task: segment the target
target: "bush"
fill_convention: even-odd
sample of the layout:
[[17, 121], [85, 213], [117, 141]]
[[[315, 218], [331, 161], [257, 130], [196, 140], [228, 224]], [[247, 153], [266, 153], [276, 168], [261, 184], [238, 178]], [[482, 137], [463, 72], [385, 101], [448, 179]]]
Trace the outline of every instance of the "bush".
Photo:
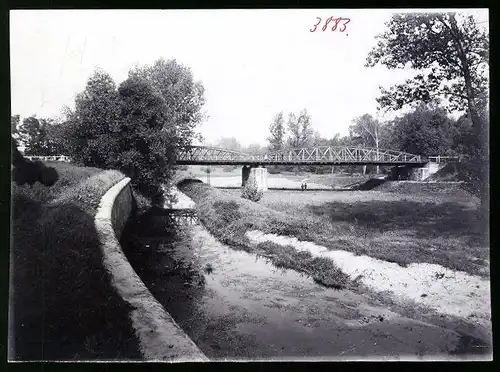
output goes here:
[[227, 166], [223, 166], [223, 171], [226, 172], [232, 172], [235, 168], [236, 170], [236, 166], [226, 165]]
[[250, 177], [245, 185], [242, 190], [242, 195], [241, 193], [242, 198], [250, 200], [254, 202], [258, 202], [262, 197], [263, 195], [263, 191], [258, 189], [256, 183], [255, 179], [252, 177]]

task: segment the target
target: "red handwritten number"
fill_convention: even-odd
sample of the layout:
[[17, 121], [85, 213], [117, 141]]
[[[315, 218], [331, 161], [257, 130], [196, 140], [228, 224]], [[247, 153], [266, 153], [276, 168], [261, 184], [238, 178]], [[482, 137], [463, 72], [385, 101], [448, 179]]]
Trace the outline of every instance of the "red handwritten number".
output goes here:
[[334, 26], [332, 27], [332, 31], [336, 31], [337, 28], [339, 23], [342, 19], [343, 18], [339, 17], [332, 20], [336, 21], [335, 22]]
[[[333, 18], [331, 15], [330, 17], [326, 19], [324, 26], [322, 27], [322, 31], [326, 31], [327, 28], [330, 22], [334, 21], [334, 24], [331, 30], [332, 31], [336, 31], [338, 26], [340, 22], [344, 22], [339, 30], [339, 32], [344, 32], [346, 29], [347, 25], [350, 21], [350, 18], [342, 18], [344, 17]], [[317, 21], [318, 20], [313, 29], [310, 29], [310, 32], [315, 32], [317, 29], [322, 20], [320, 17], [316, 17]]]
[[333, 17], [329, 17], [325, 22], [325, 24], [322, 28], [322, 31], [326, 31], [328, 25], [333, 19]]
[[321, 19], [320, 17], [316, 17], [318, 20], [318, 22], [315, 26], [314, 24], [314, 29], [311, 29], [310, 32], [315, 32], [317, 28], [317, 26], [321, 23]]
[[344, 27], [342, 28], [338, 31], [343, 32], [347, 29], [346, 28], [347, 24], [350, 22], [350, 18], [344, 18], [341, 20], [346, 22], [342, 25]]

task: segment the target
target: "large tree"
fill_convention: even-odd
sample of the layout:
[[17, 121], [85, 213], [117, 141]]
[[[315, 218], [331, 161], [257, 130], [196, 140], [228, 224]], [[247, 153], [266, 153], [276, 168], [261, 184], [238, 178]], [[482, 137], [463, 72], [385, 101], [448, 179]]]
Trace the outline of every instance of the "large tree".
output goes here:
[[179, 137], [179, 141], [175, 146], [184, 147], [189, 146], [194, 138], [199, 137], [195, 132], [196, 126], [204, 120], [206, 116], [202, 109], [205, 102], [204, 95], [204, 88], [201, 82], [195, 81], [192, 71], [187, 67], [179, 63], [174, 59], [169, 60], [159, 59], [152, 66], [136, 67], [130, 71], [129, 76], [133, 77], [137, 76], [145, 79], [150, 82], [153, 88], [160, 93], [164, 100], [166, 109], [165, 116], [166, 118], [165, 125], [175, 127]]
[[[165, 99], [167, 88], [160, 90], [146, 74], [134, 73], [117, 88], [112, 78], [103, 71], [98, 70], [91, 76], [84, 91], [76, 96], [75, 110], [68, 110], [65, 126], [69, 155], [75, 160], [86, 165], [98, 167], [119, 169], [132, 179], [133, 186], [144, 195], [150, 197], [154, 203], [161, 203], [163, 194], [162, 186], [170, 181], [177, 152], [181, 148], [191, 142], [193, 123], [189, 122], [189, 116], [196, 122], [193, 103], [193, 96], [183, 89], [189, 89], [179, 74], [179, 85], [174, 84], [170, 92], [176, 96]], [[189, 99], [183, 96], [184, 92]]]
[[[13, 133], [22, 145], [24, 145], [24, 151], [25, 155], [45, 156], [56, 155], [60, 155], [60, 150], [53, 138], [54, 127], [56, 124], [52, 119], [46, 118], [38, 118], [34, 115], [24, 119], [20, 125], [18, 125]], [[11, 118], [11, 122], [12, 128], [19, 120], [19, 116]]]
[[289, 133], [287, 143], [288, 141], [288, 146], [292, 148], [296, 148], [300, 147], [301, 141], [301, 129], [298, 120], [297, 116], [293, 113], [289, 113], [288, 118], [287, 124], [287, 128]]
[[311, 118], [309, 114], [305, 108], [300, 113], [298, 118], [298, 122], [300, 126], [301, 134], [301, 147], [308, 147], [313, 145], [314, 136], [314, 132], [312, 128]]
[[465, 110], [470, 117], [477, 140], [477, 150], [473, 157], [477, 162], [479, 172], [477, 181], [482, 185], [481, 198], [484, 203], [488, 190], [488, 164], [489, 160], [487, 147], [488, 139], [487, 117], [484, 113], [488, 103], [487, 75], [489, 67], [489, 41], [487, 31], [478, 26], [478, 21], [471, 15], [452, 13], [417, 13], [395, 14], [386, 25], [386, 31], [377, 37], [378, 42], [367, 58], [367, 66], [383, 65], [389, 68], [413, 68], [420, 72], [414, 77], [387, 90], [382, 88], [382, 94], [378, 101], [382, 108], [399, 109], [414, 102], [429, 102], [443, 98], [448, 100], [450, 109]]
[[285, 142], [285, 133], [284, 120], [283, 111], [274, 116], [269, 128], [270, 132], [270, 136], [268, 137], [269, 147], [270, 151], [280, 151], [284, 148]]
[[444, 155], [454, 155], [452, 151], [455, 132], [454, 121], [447, 116], [444, 109], [437, 107], [430, 107], [422, 103], [415, 111], [406, 114], [400, 118], [396, 118], [393, 122], [392, 143], [395, 149], [415, 154], [420, 154], [425, 156]]
[[311, 146], [313, 142], [314, 138], [314, 133], [311, 122], [311, 118], [306, 109], [302, 109], [298, 116], [293, 113], [289, 114], [287, 125], [289, 131], [288, 144], [291, 148], [298, 148]]
[[[365, 114], [354, 119], [349, 129], [351, 137], [356, 138], [360, 143], [363, 146], [376, 148], [378, 153], [380, 148], [391, 147], [389, 146], [390, 140], [391, 130], [390, 126], [384, 123], [368, 114]], [[377, 172], [378, 174], [380, 170], [380, 166], [376, 166]]]
[[110, 157], [117, 153], [116, 136], [121, 129], [120, 114], [120, 99], [115, 82], [106, 72], [97, 69], [89, 79], [84, 90], [75, 97], [75, 110], [66, 110], [67, 119], [66, 128], [69, 155], [75, 161], [87, 166], [102, 167], [109, 167]]
[[167, 108], [163, 97], [156, 92], [147, 81], [139, 77], [131, 77], [122, 83], [118, 90], [120, 101], [120, 123], [119, 132], [113, 133], [114, 138], [106, 138], [114, 152], [109, 154], [108, 161], [113, 168], [119, 169], [132, 179], [133, 185], [143, 194], [150, 197], [156, 202], [161, 202], [163, 194], [162, 185], [167, 184], [172, 177], [173, 165], [175, 161], [177, 144], [182, 140], [175, 127], [165, 125]]

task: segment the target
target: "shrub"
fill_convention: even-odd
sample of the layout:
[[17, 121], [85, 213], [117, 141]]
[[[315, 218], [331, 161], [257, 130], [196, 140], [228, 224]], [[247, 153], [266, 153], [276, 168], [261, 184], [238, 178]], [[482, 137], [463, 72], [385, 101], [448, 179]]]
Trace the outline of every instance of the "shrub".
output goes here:
[[257, 186], [255, 179], [251, 176], [245, 185], [242, 190], [242, 195], [241, 193], [242, 198], [257, 202], [261, 199], [263, 195], [263, 191], [258, 189]]
[[236, 168], [235, 166], [227, 165], [225, 166], [223, 166], [223, 171], [226, 172], [231, 172]]
[[229, 201], [221, 201], [217, 200], [219, 201], [215, 201], [213, 205], [216, 213], [221, 217], [222, 225], [225, 226], [241, 218], [241, 215], [239, 211], [239, 207], [237, 203], [233, 200]]

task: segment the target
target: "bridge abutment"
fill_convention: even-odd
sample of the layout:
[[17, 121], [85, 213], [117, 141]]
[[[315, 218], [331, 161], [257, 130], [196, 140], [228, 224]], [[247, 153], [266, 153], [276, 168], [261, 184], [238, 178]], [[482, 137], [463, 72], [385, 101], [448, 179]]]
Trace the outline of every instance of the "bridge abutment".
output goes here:
[[409, 166], [396, 166], [391, 169], [391, 180], [403, 180], [424, 181], [433, 174], [437, 172], [441, 167], [439, 163], [432, 162], [428, 162], [424, 167], [417, 168]]
[[255, 166], [242, 166], [242, 186], [243, 188], [251, 177], [255, 180], [257, 188], [263, 191], [268, 191], [267, 180], [268, 173], [266, 168]]

